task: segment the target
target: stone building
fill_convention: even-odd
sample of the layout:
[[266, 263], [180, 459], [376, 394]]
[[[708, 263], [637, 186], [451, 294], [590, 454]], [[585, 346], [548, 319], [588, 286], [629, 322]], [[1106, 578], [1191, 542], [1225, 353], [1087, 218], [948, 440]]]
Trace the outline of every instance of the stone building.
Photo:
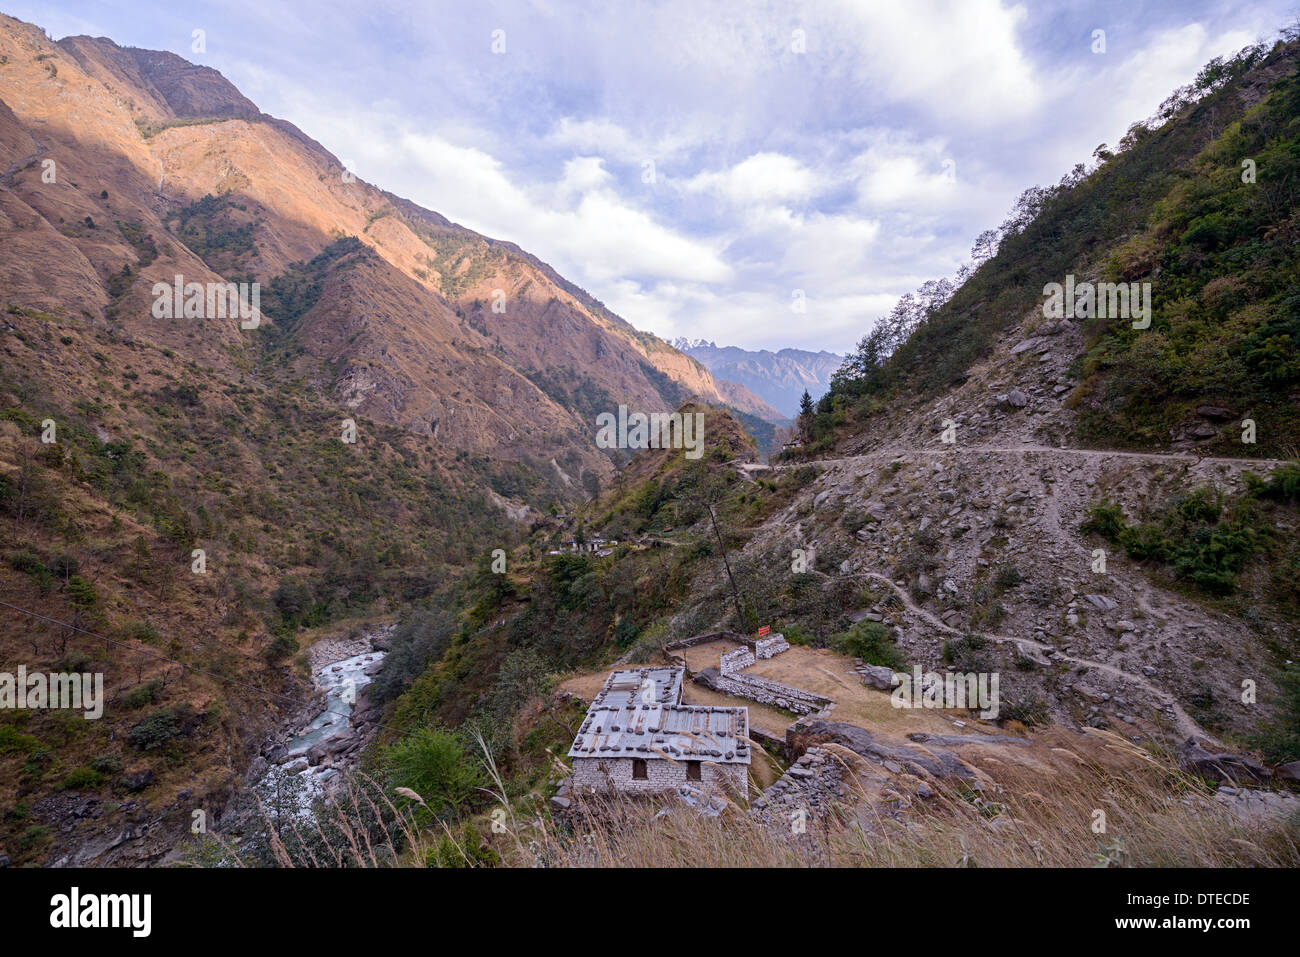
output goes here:
[[685, 669], [678, 667], [655, 667], [612, 672], [592, 704], [568, 754], [574, 769], [572, 787], [599, 791], [648, 792], [672, 790], [687, 785], [707, 790], [745, 792], [751, 757], [747, 707], [688, 706], [680, 701]]

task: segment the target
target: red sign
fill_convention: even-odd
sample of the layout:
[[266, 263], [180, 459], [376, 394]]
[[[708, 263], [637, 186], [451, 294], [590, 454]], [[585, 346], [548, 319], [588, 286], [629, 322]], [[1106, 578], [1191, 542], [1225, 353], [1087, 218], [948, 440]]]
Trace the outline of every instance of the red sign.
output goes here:
[[758, 631], [757, 636], [761, 638], [769, 634], [770, 630], [770, 626], [765, 626], [760, 627]]

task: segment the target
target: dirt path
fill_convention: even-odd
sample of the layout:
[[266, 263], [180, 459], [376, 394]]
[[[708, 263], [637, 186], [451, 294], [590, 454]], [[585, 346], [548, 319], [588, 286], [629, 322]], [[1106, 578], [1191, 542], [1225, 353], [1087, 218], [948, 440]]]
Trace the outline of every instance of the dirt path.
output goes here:
[[1114, 450], [1100, 450], [1027, 445], [998, 447], [957, 445], [950, 447], [928, 448], [886, 447], [867, 454], [835, 458], [816, 459], [805, 462], [775, 465], [765, 465], [750, 463], [740, 466], [744, 472], [797, 469], [807, 465], [837, 466], [869, 461], [892, 455], [922, 454], [931, 455], [960, 455], [968, 453], [1014, 454], [1045, 453], [1082, 458], [1086, 460], [1101, 460], [1109, 458], [1156, 462], [1185, 462], [1189, 467], [1205, 464], [1253, 465], [1270, 468], [1284, 464], [1285, 460], [1203, 456], [1187, 453], [1145, 453]]
[[[1135, 685], [1162, 702], [1173, 718], [1180, 735], [1205, 739], [1217, 745], [1221, 743], [1198, 724], [1181, 708], [1172, 696], [1151, 684], [1145, 677], [1128, 672], [1102, 662], [1062, 654], [1051, 646], [1026, 638], [1002, 635], [981, 631], [980, 635], [1001, 643], [1010, 643], [1019, 649], [1029, 647], [1044, 653], [1050, 652], [1055, 659], [1097, 670]], [[896, 594], [905, 609], [942, 632], [960, 636], [963, 632], [946, 624], [937, 617], [914, 603], [902, 588], [885, 576], [874, 572], [864, 572], [854, 577], [865, 577], [885, 584]]]
[[[1041, 456], [1056, 463], [1074, 460], [1101, 462], [1123, 461], [1183, 465], [1187, 470], [1207, 464], [1270, 469], [1283, 464], [1284, 460], [1219, 457], [1182, 453], [1152, 453], [1052, 447], [1028, 443], [999, 446], [980, 445], [926, 448], [886, 447], [866, 454], [772, 466], [740, 466], [744, 473], [800, 468], [810, 464], [832, 469], [843, 467], [856, 472], [855, 466], [871, 467], [895, 457], [940, 456], [963, 458], [968, 455]], [[1029, 638], [987, 633], [987, 637], [997, 642], [1052, 655], [1055, 660], [1090, 669], [1125, 682], [1161, 704], [1180, 735], [1221, 743], [1186, 713], [1172, 694], [1158, 688], [1145, 676], [1099, 661], [1067, 655], [1051, 646]], [[1083, 492], [1065, 478], [1051, 483], [1033, 534], [1040, 537], [1047, 551], [1078, 555], [1085, 561], [1091, 556], [1087, 543], [1067, 533], [1064, 512], [1078, 512], [1084, 507]], [[959, 635], [963, 633], [914, 603], [904, 589], [879, 572], [863, 571], [855, 575], [884, 583], [898, 596], [905, 609], [944, 634]], [[1168, 616], [1177, 617], [1176, 610], [1149, 588], [1134, 588], [1132, 597], [1143, 610], [1159, 609]], [[774, 516], [776, 526], [786, 526], [795, 515]]]

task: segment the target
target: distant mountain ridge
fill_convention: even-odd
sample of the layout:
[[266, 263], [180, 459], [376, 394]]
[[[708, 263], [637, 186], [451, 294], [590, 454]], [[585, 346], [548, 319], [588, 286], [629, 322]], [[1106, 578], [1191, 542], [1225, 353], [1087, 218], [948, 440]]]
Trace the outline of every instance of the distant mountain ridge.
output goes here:
[[784, 348], [776, 352], [765, 350], [754, 351], [732, 346], [719, 346], [712, 341], [680, 337], [671, 342], [674, 347], [702, 363], [717, 379], [740, 384], [790, 418], [798, 414], [801, 395], [806, 389], [815, 400], [828, 390], [831, 376], [844, 360], [843, 356], [826, 351], [813, 352], [794, 348]]

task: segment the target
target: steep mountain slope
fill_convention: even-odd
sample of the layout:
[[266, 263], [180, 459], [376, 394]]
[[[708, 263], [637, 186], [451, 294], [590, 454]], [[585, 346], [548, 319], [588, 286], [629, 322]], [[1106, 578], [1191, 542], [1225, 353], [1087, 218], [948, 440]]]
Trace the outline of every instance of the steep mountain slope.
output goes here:
[[[60, 712], [5, 710], [0, 719], [0, 851], [19, 863], [144, 862], [169, 852], [196, 808], [214, 813], [240, 784], [269, 733], [307, 692], [297, 651], [318, 626], [441, 594], [482, 554], [517, 542], [545, 512], [589, 495], [615, 472], [612, 460], [594, 444], [594, 415], [623, 403], [649, 411], [670, 410], [692, 395], [723, 402], [720, 386], [700, 364], [631, 327], [534, 257], [356, 180], [325, 150], [291, 125], [264, 115], [216, 72], [169, 54], [119, 48], [109, 40], [74, 37], [53, 44], [35, 27], [6, 17], [0, 20], [0, 597], [0, 658], [35, 672], [74, 668], [104, 673], [108, 702], [102, 720], [68, 722]], [[153, 288], [183, 283], [257, 282], [263, 315], [254, 329], [233, 315], [159, 317]], [[727, 393], [761, 412], [760, 399]]]
[[[104, 39], [73, 37], [52, 45], [35, 29], [8, 19], [3, 32], [3, 90], [8, 198], [12, 232], [60, 232], [41, 237], [50, 269], [70, 272], [68, 284], [35, 281], [23, 259], [7, 257], [0, 275], [8, 302], [113, 323], [116, 329], [175, 342], [150, 314], [152, 284], [182, 274], [188, 282], [247, 277], [266, 285], [293, 265], [311, 260], [340, 235], [356, 235], [377, 254], [341, 288], [326, 284], [298, 349], [332, 370], [321, 386], [365, 415], [420, 432], [442, 424], [441, 440], [459, 448], [488, 450], [505, 457], [577, 448], [587, 468], [609, 474], [587, 439], [591, 408], [626, 404], [660, 410], [692, 397], [719, 403], [724, 397], [708, 371], [652, 337], [640, 334], [537, 260], [509, 244], [488, 240], [349, 176], [334, 157], [289, 124], [264, 116], [217, 73], [169, 54], [123, 49]], [[203, 339], [233, 345], [250, 339], [227, 325]], [[580, 379], [580, 396], [546, 388], [553, 377]], [[730, 396], [748, 411], [764, 411], [761, 401], [729, 388]], [[266, 308], [269, 325], [297, 318]], [[44, 182], [45, 160], [54, 160], [55, 181]], [[142, 258], [139, 247], [151, 242], [156, 250]]]
[[814, 352], [791, 348], [782, 349], [774, 353], [768, 350], [751, 351], [732, 346], [720, 347], [710, 341], [679, 338], [672, 343], [684, 353], [700, 361], [719, 379], [741, 384], [772, 404], [789, 420], [798, 415], [800, 400], [805, 389], [815, 401], [829, 389], [832, 374], [843, 363], [843, 357], [826, 351]]
[[[622, 634], [623, 661], [645, 661], [671, 639], [768, 624], [800, 643], [827, 646], [882, 666], [1001, 675], [1001, 721], [1007, 729], [1056, 723], [1073, 730], [1106, 729], [1163, 750], [1192, 737], [1250, 750], [1276, 764], [1300, 758], [1299, 590], [1300, 466], [1283, 460], [1295, 447], [1294, 343], [1285, 334], [1294, 269], [1292, 181], [1300, 112], [1294, 99], [1300, 43], [1253, 49], [1229, 64], [1210, 64], [1198, 84], [1170, 99], [1162, 126], [1138, 130], [1094, 172], [1075, 171], [1059, 189], [1032, 192], [1003, 232], [999, 250], [880, 354], [880, 339], [866, 341], [818, 405], [813, 442], [768, 467], [728, 447], [689, 469], [661, 453], [641, 455], [606, 494], [578, 516], [594, 530], [638, 545], [599, 562], [556, 556], [521, 605], [505, 606], [501, 628], [570, 608], [591, 648]], [[1145, 243], [1154, 293], [1150, 328], [1132, 329], [1133, 316], [1077, 320], [1043, 315], [1048, 283], [1106, 279], [1117, 253]], [[1139, 423], [1154, 410], [1178, 423], [1190, 415], [1216, 425], [1207, 436], [1176, 428], [1145, 443], [1112, 427], [1107, 442], [1090, 443], [1096, 411]], [[1160, 371], [1169, 389], [1137, 388], [1126, 403], [1098, 399], [1125, 362]], [[1221, 237], [1200, 254], [1189, 254], [1186, 235], [1207, 212], [1183, 208], [1189, 195], [1219, 205]], [[1262, 327], [1274, 378], [1232, 377], [1232, 361]], [[1239, 160], [1224, 182], [1224, 142], [1248, 128], [1259, 182], [1241, 182]], [[1222, 386], [1253, 390], [1218, 412], [1226, 393], [1204, 389], [1217, 360]], [[1242, 279], [1240, 315], [1219, 295], [1227, 276]], [[654, 619], [627, 601], [631, 588], [653, 597]], [[1259, 420], [1258, 442], [1241, 442], [1246, 414]], [[1202, 318], [1217, 303], [1233, 318], [1218, 327]], [[1143, 229], [1147, 215], [1184, 225]], [[1262, 218], [1234, 224], [1243, 211]]]
[[[1141, 728], [1168, 735], [1224, 735], [1283, 761], [1300, 755], [1300, 710], [1293, 699], [1300, 615], [1297, 466], [1284, 462], [1300, 448], [1300, 334], [1295, 334], [1297, 178], [1300, 152], [1300, 43], [1250, 48], [1229, 63], [1212, 62], [1193, 85], [1174, 94], [1154, 121], [1134, 125], [1118, 153], [1103, 152], [1094, 172], [1077, 169], [1057, 187], [1028, 191], [1001, 231], [997, 251], [913, 325], [868, 336], [817, 408], [811, 446], [792, 455], [826, 471], [748, 546], [762, 554], [811, 543], [826, 574], [851, 576], [868, 586], [867, 603], [895, 623], [908, 656], [1005, 665], [1005, 688], [1065, 722]], [[1052, 283], [1149, 282], [1149, 314], [1099, 315], [1045, 316]]]

